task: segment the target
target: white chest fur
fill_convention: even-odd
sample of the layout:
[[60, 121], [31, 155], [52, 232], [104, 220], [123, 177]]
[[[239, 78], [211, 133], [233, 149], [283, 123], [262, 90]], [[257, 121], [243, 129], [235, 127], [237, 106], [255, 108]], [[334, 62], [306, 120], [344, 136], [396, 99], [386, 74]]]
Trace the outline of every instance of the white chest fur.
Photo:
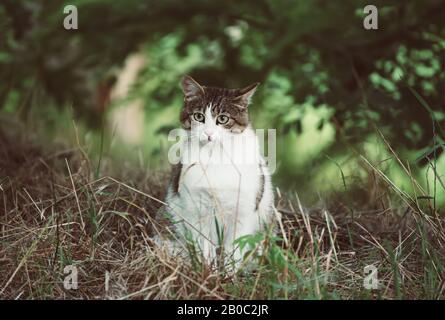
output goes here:
[[224, 209], [232, 211], [238, 207], [241, 203], [243, 207], [247, 207], [249, 202], [254, 205], [256, 195], [260, 187], [260, 157], [257, 139], [252, 130], [248, 129], [245, 133], [224, 138], [218, 143], [209, 143], [204, 145], [196, 143], [186, 142], [184, 148], [185, 152], [182, 158], [181, 188], [188, 190], [191, 196], [197, 201], [196, 196], [202, 201], [205, 196], [209, 197], [209, 201], [216, 200], [220, 202], [219, 204], [215, 203], [215, 209]]

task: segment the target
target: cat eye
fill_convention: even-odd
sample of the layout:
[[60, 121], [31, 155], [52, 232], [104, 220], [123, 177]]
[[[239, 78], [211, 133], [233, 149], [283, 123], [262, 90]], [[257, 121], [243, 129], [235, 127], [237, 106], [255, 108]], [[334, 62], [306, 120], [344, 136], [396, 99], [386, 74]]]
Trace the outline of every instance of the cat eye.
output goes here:
[[199, 122], [204, 122], [205, 118], [204, 114], [199, 112], [195, 112], [193, 115], [194, 120], [198, 121]]
[[219, 115], [217, 118], [217, 124], [225, 124], [229, 121], [229, 117], [225, 115]]

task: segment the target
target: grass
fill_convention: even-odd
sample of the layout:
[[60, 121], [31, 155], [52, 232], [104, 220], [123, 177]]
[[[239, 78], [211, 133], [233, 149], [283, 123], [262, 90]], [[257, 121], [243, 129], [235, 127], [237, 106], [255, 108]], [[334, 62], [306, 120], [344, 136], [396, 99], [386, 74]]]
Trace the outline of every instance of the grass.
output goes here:
[[[193, 265], [177, 257], [170, 256], [165, 248], [153, 245], [152, 236], [167, 229], [167, 222], [155, 216], [162, 206], [168, 173], [132, 167], [122, 163], [118, 166], [101, 153], [100, 164], [94, 165], [80, 146], [75, 149], [56, 144], [42, 146], [38, 141], [0, 129], [0, 270], [0, 298], [5, 299], [443, 299], [445, 295], [445, 239], [444, 218], [412, 177], [412, 182], [420, 196], [414, 197], [399, 189], [376, 164], [364, 157], [361, 164], [369, 171], [368, 181], [357, 187], [368, 192], [370, 201], [359, 206], [352, 200], [353, 194], [337, 194], [317, 208], [306, 209], [296, 193], [277, 190], [276, 207], [283, 217], [278, 234], [265, 233], [239, 239], [239, 244], [251, 248], [247, 257], [257, 266], [255, 271], [240, 273], [236, 277], [229, 276], [222, 270], [213, 270], [199, 262]], [[379, 289], [364, 288], [365, 266], [376, 266], [379, 283]], [[78, 289], [64, 289], [66, 266], [75, 266], [78, 271]], [[410, 168], [390, 149], [394, 157], [410, 175]], [[260, 243], [264, 245], [262, 252], [257, 251]]]

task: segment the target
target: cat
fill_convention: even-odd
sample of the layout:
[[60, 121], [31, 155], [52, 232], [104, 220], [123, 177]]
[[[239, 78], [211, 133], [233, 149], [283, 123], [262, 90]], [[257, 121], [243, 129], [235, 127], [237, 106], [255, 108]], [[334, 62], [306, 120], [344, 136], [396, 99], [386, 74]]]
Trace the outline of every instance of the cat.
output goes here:
[[251, 125], [248, 114], [248, 108], [258, 83], [253, 84], [242, 89], [229, 89], [203, 86], [189, 76], [185, 76], [181, 83], [184, 96], [184, 103], [180, 116], [181, 124], [186, 133], [186, 137], [182, 143], [181, 162], [173, 166], [172, 175], [166, 197], [167, 208], [174, 222], [175, 228], [181, 239], [193, 240], [198, 247], [205, 261], [210, 265], [217, 263], [222, 248], [225, 262], [231, 262], [238, 267], [241, 263], [244, 253], [234, 242], [238, 238], [260, 232], [264, 232], [269, 225], [273, 224], [275, 216], [273, 187], [266, 163], [260, 152], [257, 137]]

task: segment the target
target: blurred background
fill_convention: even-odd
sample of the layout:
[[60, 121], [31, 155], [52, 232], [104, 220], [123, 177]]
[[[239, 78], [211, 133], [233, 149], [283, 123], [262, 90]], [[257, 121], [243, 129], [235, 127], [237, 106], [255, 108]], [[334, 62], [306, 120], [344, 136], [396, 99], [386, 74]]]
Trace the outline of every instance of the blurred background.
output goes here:
[[[19, 124], [23, 135], [35, 135], [47, 145], [59, 143], [83, 147], [101, 174], [107, 168], [105, 157], [113, 160], [114, 171], [121, 166], [138, 166], [150, 172], [166, 171], [169, 167], [166, 156], [169, 144], [167, 137], [169, 130], [179, 126], [179, 113], [183, 99], [179, 84], [181, 77], [187, 73], [203, 85], [241, 87], [257, 81], [261, 83], [250, 110], [255, 128], [277, 129], [277, 170], [273, 179], [282, 192], [299, 194], [306, 204], [313, 205], [330, 198], [347, 197], [358, 203], [379, 204], [385, 196], [376, 191], [379, 184], [388, 184], [397, 191], [422, 199], [432, 200], [437, 207], [445, 207], [445, 130], [445, 71], [445, 4], [444, 0], [372, 1], [378, 9], [378, 30], [365, 30], [363, 8], [370, 2], [361, 0], [322, 1], [260, 0], [256, 1], [136, 0], [117, 1], [105, 0], [1, 0], [0, 8], [0, 130], [7, 131]], [[67, 30], [63, 28], [64, 6], [76, 5], [78, 12], [78, 30]]]

